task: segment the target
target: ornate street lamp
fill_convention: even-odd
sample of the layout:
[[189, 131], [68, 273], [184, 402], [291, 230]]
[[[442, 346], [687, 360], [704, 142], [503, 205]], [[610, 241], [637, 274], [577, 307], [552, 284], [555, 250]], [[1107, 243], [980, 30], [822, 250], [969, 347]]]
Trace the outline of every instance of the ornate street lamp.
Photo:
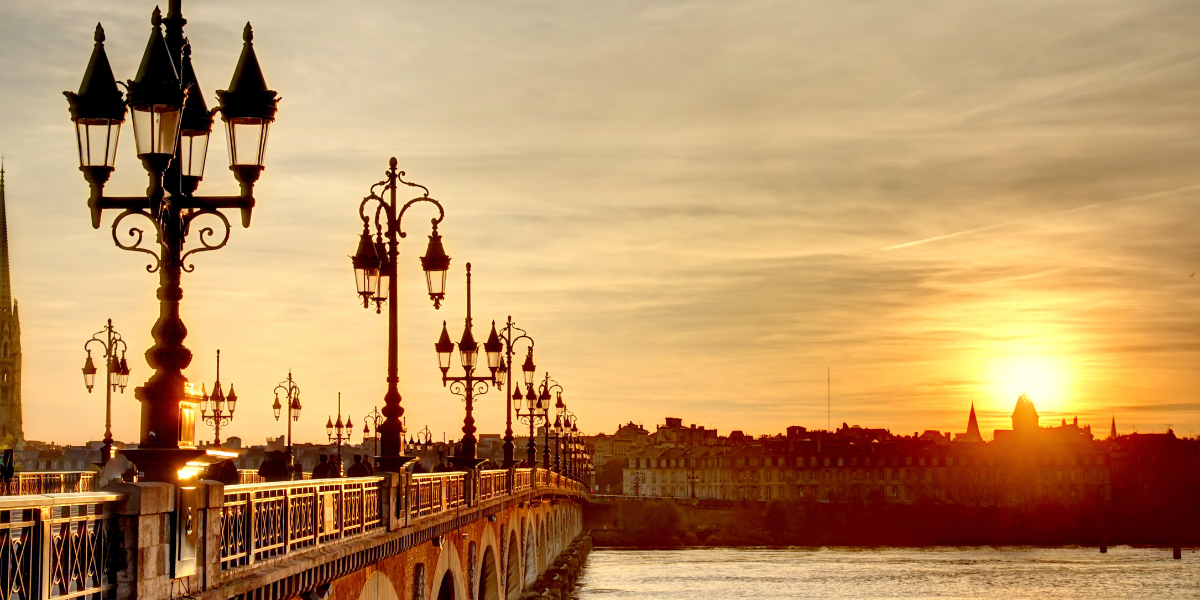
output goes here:
[[[498, 368], [495, 372], [496, 386], [505, 387], [506, 407], [506, 428], [504, 438], [503, 453], [504, 459], [503, 468], [508, 469], [516, 463], [514, 439], [512, 427], [513, 408], [513, 400], [521, 400], [520, 383], [517, 383], [517, 389], [514, 395], [512, 371], [515, 366], [513, 359], [515, 345], [524, 339], [528, 344], [527, 356], [522, 367], [523, 379], [526, 385], [532, 385], [535, 368], [533, 361], [534, 340], [523, 329], [516, 327], [510, 314], [505, 325], [499, 332], [498, 337], [489, 336], [487, 346], [500, 349], [504, 354], [500, 359]], [[493, 339], [497, 345], [492, 347]], [[493, 326], [493, 336], [496, 331]], [[521, 408], [518, 403], [517, 410]]]
[[[238, 196], [197, 196], [193, 194], [202, 176], [213, 114], [205, 105], [191, 65], [189, 42], [184, 36], [180, 0], [171, 0], [165, 20], [157, 8], [151, 17], [152, 31], [135, 78], [127, 83], [128, 97], [122, 97], [105, 52], [103, 27], [97, 26], [93, 51], [78, 92], [65, 92], [76, 131], [81, 169], [90, 187], [89, 206], [93, 228], [99, 228], [104, 209], [120, 211], [112, 225], [114, 243], [121, 249], [149, 254], [153, 259], [146, 270], [159, 273], [160, 316], [151, 331], [155, 344], [146, 351], [147, 362], [156, 372], [134, 393], [142, 405], [139, 449], [125, 451], [148, 481], [176, 481], [180, 467], [201, 452], [193, 448], [194, 431], [183, 431], [190, 408], [184, 406], [186, 379], [181, 371], [191, 363], [191, 352], [182, 344], [187, 331], [179, 315], [181, 272], [195, 270], [186, 260], [194, 253], [220, 249], [226, 245], [232, 228], [222, 210], [239, 208], [243, 227], [248, 227], [255, 202], [253, 187], [262, 171], [267, 129], [275, 117], [278, 95], [267, 88], [252, 44], [253, 34], [248, 23], [243, 32], [243, 48], [228, 90], [218, 91], [219, 110], [226, 125], [231, 167], [241, 191]], [[145, 196], [105, 196], [104, 187], [114, 170], [119, 133], [128, 107], [132, 120], [137, 154], [150, 180]], [[124, 230], [120, 224], [129, 216], [143, 217], [150, 225], [150, 234], [137, 226]], [[196, 218], [214, 217], [222, 230], [195, 225]], [[191, 248], [185, 249], [188, 233], [197, 232]]]
[[[428, 292], [436, 310], [445, 296], [445, 282], [450, 260], [446, 254], [437, 227], [444, 217], [444, 210], [438, 201], [429, 197], [429, 190], [421, 185], [403, 180], [404, 172], [397, 170], [397, 159], [391, 157], [385, 180], [372, 186], [369, 193], [360, 204], [359, 215], [363, 222], [363, 229], [355, 255], [351, 257], [358, 293], [365, 309], [374, 303], [378, 315], [383, 304], [390, 298], [388, 320], [388, 389], [384, 396], [383, 421], [378, 430], [381, 440], [377, 463], [384, 470], [397, 472], [412, 457], [404, 457], [404, 440], [403, 409], [398, 388], [398, 327], [397, 304], [394, 299], [397, 292], [398, 239], [407, 237], [402, 228], [402, 218], [409, 207], [420, 202], [429, 202], [438, 208], [438, 216], [432, 219], [432, 228], [425, 256], [421, 257], [422, 268], [425, 273]], [[400, 184], [424, 190], [422, 195], [412, 199], [397, 208], [397, 189]], [[367, 208], [369, 202], [376, 202], [373, 220]], [[375, 227], [374, 241], [371, 232], [372, 219]]]
[[551, 427], [548, 412], [551, 396], [551, 391], [557, 391], [557, 402], [555, 406], [555, 413], [556, 419], [561, 419], [565, 408], [561, 396], [563, 389], [561, 385], [551, 379], [548, 372], [545, 375], [538, 399], [541, 404], [546, 407], [547, 413], [545, 419], [543, 454], [543, 462], [549, 469], [551, 464], [549, 450], [549, 436]]
[[[294, 457], [292, 441], [292, 423], [298, 421], [302, 407], [300, 401], [300, 390], [294, 381], [290, 370], [287, 378], [275, 387], [275, 399], [272, 409], [277, 422], [280, 418], [282, 410], [285, 402], [287, 407], [287, 452], [290, 466]], [[281, 392], [283, 401], [281, 404]]]
[[[96, 343], [100, 345], [106, 368], [105, 388], [106, 392], [106, 420], [102, 451], [102, 466], [112, 457], [111, 406], [112, 391], [124, 392], [130, 372], [125, 356], [127, 347], [120, 334], [113, 329], [112, 320], [108, 319], [106, 326], [90, 338], [84, 345], [87, 355], [83, 371], [85, 385], [89, 393], [93, 390], [97, 369], [92, 359], [90, 344]], [[120, 350], [120, 358], [117, 357], [118, 345]]]
[[384, 418], [377, 408], [379, 407], [374, 407], [372, 412], [367, 414], [364, 418], [363, 437], [364, 435], [364, 447], [373, 427], [375, 434], [371, 436], [374, 442], [374, 451], [375, 455], [379, 455], [379, 428], [382, 423]]
[[[529, 426], [529, 432], [527, 448], [527, 463], [530, 468], [534, 468], [538, 464], [536, 460], [536, 440], [535, 429], [539, 420], [544, 423], [548, 420], [548, 405], [543, 402], [534, 391], [532, 382], [526, 382], [526, 394], [522, 395], [519, 388], [513, 393], [512, 400], [517, 404], [516, 415], [519, 420], [526, 422]], [[526, 402], [526, 410], [523, 414], [520, 409], [520, 403], [523, 398]], [[527, 357], [526, 364], [532, 366], [532, 351]]]
[[341, 412], [341, 395], [339, 391], [338, 396], [338, 414], [336, 424], [332, 419], [332, 417], [328, 418], [326, 427], [328, 440], [331, 444], [336, 443], [338, 461], [336, 467], [338, 477], [342, 476], [343, 471], [342, 442], [349, 442], [353, 431], [353, 425], [349, 416], [347, 415], [344, 423]]
[[[216, 380], [214, 384], [214, 391], [210, 396], [205, 391], [200, 402], [201, 415], [203, 422], [210, 424], [214, 427], [214, 438], [213, 445], [219, 448], [221, 443], [219, 433], [222, 425], [231, 423], [236, 408], [237, 396], [231, 383], [229, 393], [225, 395], [221, 388], [220, 375], [220, 352], [218, 348], [217, 355]], [[210, 401], [212, 413], [206, 414]]]
[[497, 372], [500, 368], [500, 355], [501, 349], [494, 322], [488, 340], [484, 345], [484, 351], [490, 374], [485, 377], [476, 376], [475, 371], [480, 345], [475, 341], [472, 331], [471, 288], [471, 263], [466, 263], [466, 315], [463, 333], [457, 345], [460, 362], [464, 373], [461, 377], [448, 375], [455, 346], [450, 340], [445, 320], [439, 340], [435, 345], [444, 386], [448, 383], [452, 393], [464, 398], [465, 408], [461, 456], [456, 457], [457, 464], [468, 469], [476, 464], [476, 444], [473, 408], [475, 397], [487, 393], [489, 385], [498, 386]]

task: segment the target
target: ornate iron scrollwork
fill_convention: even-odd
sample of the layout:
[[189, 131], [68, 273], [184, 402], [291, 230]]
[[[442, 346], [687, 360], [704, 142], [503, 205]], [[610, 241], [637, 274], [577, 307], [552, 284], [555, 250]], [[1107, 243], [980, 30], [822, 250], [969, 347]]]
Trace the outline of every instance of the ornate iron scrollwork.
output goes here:
[[204, 209], [192, 213], [186, 218], [185, 233], [189, 232], [193, 220], [204, 215], [213, 215], [219, 219], [224, 228], [224, 232], [217, 244], [210, 243], [209, 238], [215, 235], [215, 230], [211, 227], [201, 228], [198, 233], [198, 241], [200, 246], [189, 250], [180, 257], [181, 268], [186, 272], [190, 273], [194, 271], [194, 265], [186, 263], [186, 259], [191, 255], [196, 253], [217, 250], [224, 247], [230, 238], [231, 228], [229, 221], [221, 212], [211, 209]]
[[161, 232], [158, 221], [141, 210], [128, 209], [122, 212], [114, 221], [112, 227], [112, 237], [116, 246], [123, 250], [148, 254], [154, 258], [154, 262], [146, 267], [147, 272], [154, 273], [162, 266], [162, 260], [160, 255], [149, 248], [141, 247], [145, 233], [140, 227], [130, 227], [127, 234], [134, 240], [127, 244], [122, 242], [119, 234], [121, 222], [130, 215], [139, 215], [146, 218], [154, 225], [156, 243], [161, 241]]

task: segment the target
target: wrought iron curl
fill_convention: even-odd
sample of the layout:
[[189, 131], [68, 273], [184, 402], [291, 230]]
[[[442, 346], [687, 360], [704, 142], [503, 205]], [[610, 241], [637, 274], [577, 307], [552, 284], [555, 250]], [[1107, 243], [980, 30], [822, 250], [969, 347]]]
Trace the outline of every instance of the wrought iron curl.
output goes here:
[[229, 221], [220, 211], [213, 209], [204, 209], [189, 214], [184, 225], [184, 232], [189, 231], [192, 221], [203, 215], [215, 215], [224, 226], [224, 232], [218, 244], [211, 244], [208, 238], [215, 235], [215, 230], [211, 227], [204, 227], [198, 231], [198, 240], [200, 246], [192, 249], [183, 254], [180, 259], [181, 267], [184, 271], [189, 273], [194, 271], [194, 265], [186, 263], [186, 259], [191, 255], [200, 252], [217, 250], [224, 247], [230, 238], [231, 228]]
[[[473, 396], [481, 396], [486, 394], [490, 387], [486, 379], [472, 379], [471, 384], [473, 391]], [[454, 394], [461, 397], [465, 400], [467, 387], [467, 382], [460, 380], [452, 380], [448, 386], [449, 390]]]
[[[419, 202], [429, 202], [435, 205], [438, 209], [439, 213], [437, 217], [431, 219], [431, 223], [435, 230], [444, 218], [445, 214], [444, 209], [440, 203], [436, 199], [428, 197], [428, 191], [426, 188], [426, 195], [422, 197], [414, 198], [405, 203], [397, 215], [395, 223], [397, 233], [400, 238], [406, 238], [407, 234], [403, 231], [402, 224], [403, 217], [408, 208]], [[413, 184], [409, 183], [409, 185], [425, 188], [417, 184]]]
[[137, 227], [131, 227], [126, 234], [134, 240], [127, 244], [121, 241], [119, 232], [121, 222], [130, 215], [139, 215], [146, 218], [154, 225], [156, 243], [161, 241], [161, 232], [159, 223], [151, 216], [140, 210], [127, 209], [117, 216], [112, 225], [112, 237], [116, 246], [123, 250], [148, 254], [154, 258], [154, 262], [147, 265], [146, 270], [151, 273], [157, 272], [162, 265], [161, 255], [147, 248], [141, 247], [144, 237], [144, 230]]

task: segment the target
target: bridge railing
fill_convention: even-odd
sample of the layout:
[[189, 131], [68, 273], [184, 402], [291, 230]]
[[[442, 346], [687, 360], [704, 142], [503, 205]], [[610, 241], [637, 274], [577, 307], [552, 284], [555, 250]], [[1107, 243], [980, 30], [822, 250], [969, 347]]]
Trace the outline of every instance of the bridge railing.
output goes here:
[[466, 500], [465, 496], [467, 472], [448, 472], [444, 473], [416, 474], [412, 476], [408, 491], [409, 518], [412, 520], [441, 513], [463, 505]]
[[365, 477], [235, 485], [225, 486], [221, 513], [221, 570], [226, 571], [282, 556], [288, 553], [366, 533], [383, 526], [383, 477]]
[[485, 470], [480, 472], [480, 500], [486, 500], [503, 495], [507, 493], [507, 482], [508, 470]]
[[124, 498], [123, 494], [86, 492], [60, 495], [33, 495], [0, 499], [0, 575], [5, 586], [5, 598], [53, 600], [58, 599], [110, 597], [116, 586], [115, 575], [109, 563], [114, 553], [117, 529], [114, 504]]
[[12, 480], [7, 483], [0, 483], [0, 495], [11, 496], [90, 492], [94, 491], [96, 471], [25, 471], [15, 473]]
[[530, 470], [526, 469], [516, 469], [514, 477], [514, 492], [518, 492], [527, 490], [531, 488], [531, 477]]

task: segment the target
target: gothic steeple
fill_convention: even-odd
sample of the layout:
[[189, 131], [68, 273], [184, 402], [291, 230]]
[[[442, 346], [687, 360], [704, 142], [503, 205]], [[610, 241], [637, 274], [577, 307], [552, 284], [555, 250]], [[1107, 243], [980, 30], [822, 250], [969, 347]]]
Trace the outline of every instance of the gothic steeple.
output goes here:
[[10, 448], [18, 446], [23, 440], [21, 393], [21, 362], [20, 327], [16, 303], [12, 296], [7, 223], [7, 211], [3, 163], [0, 161], [0, 448]]
[[1115, 420], [1115, 413], [1112, 418], [1112, 422], [1111, 426], [1109, 439], [1114, 440], [1117, 438], [1117, 432]]
[[4, 165], [0, 161], [0, 302], [6, 308], [11, 308], [13, 301], [11, 293], [9, 252], [7, 224], [7, 214], [4, 181]]
[[973, 436], [977, 438], [981, 438], [978, 424], [973, 402], [972, 402], [970, 410], [967, 432], [966, 432], [968, 436]]

